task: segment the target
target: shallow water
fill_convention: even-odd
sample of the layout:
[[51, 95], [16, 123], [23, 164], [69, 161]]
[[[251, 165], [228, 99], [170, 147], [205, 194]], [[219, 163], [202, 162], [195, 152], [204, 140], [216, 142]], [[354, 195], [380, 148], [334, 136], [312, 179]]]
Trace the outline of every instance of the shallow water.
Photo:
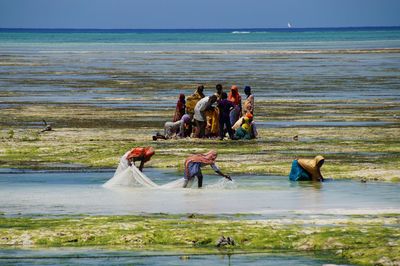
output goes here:
[[[289, 182], [287, 177], [273, 176], [234, 176], [235, 187], [207, 189], [158, 189], [122, 187], [111, 189], [104, 188], [100, 186], [113, 175], [113, 171], [99, 172], [12, 172], [2, 171], [0, 175], [0, 211], [10, 216], [39, 214], [50, 215], [87, 214], [95, 215], [153, 213], [194, 213], [217, 214], [252, 213], [267, 217], [283, 217], [297, 215], [339, 215], [363, 213], [400, 212], [400, 198], [399, 194], [400, 184], [396, 183], [370, 182], [366, 183], [348, 180], [333, 180], [322, 183], [300, 182]], [[146, 175], [159, 185], [181, 178], [177, 173], [171, 171], [163, 172], [156, 169], [145, 169]], [[221, 178], [214, 176], [205, 176], [205, 186], [218, 182]]]
[[[400, 99], [399, 83], [400, 57], [399, 50], [388, 52], [382, 49], [400, 48], [400, 28], [381, 29], [317, 29], [286, 31], [253, 31], [249, 34], [235, 34], [225, 30], [120, 32], [116, 31], [80, 32], [56, 31], [0, 31], [0, 92], [8, 93], [1, 98], [3, 103], [18, 102], [49, 103], [76, 103], [100, 106], [119, 107], [173, 108], [179, 93], [191, 94], [196, 83], [212, 84], [212, 88], [206, 87], [206, 94], [214, 91], [214, 84], [221, 82], [228, 87], [235, 83], [241, 86], [252, 85], [256, 100], [283, 99], [341, 99]], [[375, 49], [373, 51], [359, 53], [364, 49]]]
[[377, 127], [382, 126], [399, 125], [399, 123], [386, 122], [380, 121], [268, 121], [270, 122], [257, 121], [257, 127], [262, 128], [276, 128], [299, 127]]
[[228, 256], [223, 254], [217, 255], [193, 255], [147, 252], [109, 251], [105, 250], [83, 249], [67, 249], [28, 250], [0, 249], [0, 265], [16, 265], [20, 266], [27, 265], [102, 265], [239, 265], [323, 265], [329, 263], [333, 260], [313, 258], [306, 256], [302, 256], [295, 253], [286, 255], [274, 254], [237, 254]]

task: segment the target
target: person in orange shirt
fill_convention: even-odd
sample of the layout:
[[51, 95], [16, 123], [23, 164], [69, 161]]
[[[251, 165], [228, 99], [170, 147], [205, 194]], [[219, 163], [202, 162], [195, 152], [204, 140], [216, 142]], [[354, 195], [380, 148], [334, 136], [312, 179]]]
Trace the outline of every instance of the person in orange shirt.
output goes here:
[[142, 171], [144, 166], [144, 163], [150, 161], [151, 157], [156, 153], [152, 147], [136, 147], [127, 152], [124, 156], [127, 161], [129, 166], [130, 166], [136, 162], [136, 161], [140, 161], [140, 163], [139, 170]]

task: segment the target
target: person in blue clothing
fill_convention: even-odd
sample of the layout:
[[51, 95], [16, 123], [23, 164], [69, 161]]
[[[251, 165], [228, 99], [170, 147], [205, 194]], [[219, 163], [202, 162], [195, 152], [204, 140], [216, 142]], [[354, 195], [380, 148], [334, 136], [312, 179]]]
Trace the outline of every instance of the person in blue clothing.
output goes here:
[[234, 104], [226, 98], [228, 98], [226, 91], [221, 93], [221, 98], [218, 102], [219, 114], [219, 136], [220, 140], [224, 139], [226, 133], [225, 130], [228, 132], [230, 139], [234, 139], [234, 134], [230, 120], [230, 113], [234, 108]]
[[289, 179], [292, 181], [324, 181], [324, 179], [321, 173], [320, 169], [324, 163], [325, 160], [323, 156], [319, 155], [312, 159], [298, 159], [293, 161], [291, 171], [289, 175]]
[[210, 165], [213, 170], [218, 174], [222, 176], [231, 181], [233, 181], [229, 175], [223, 174], [215, 163], [217, 157], [217, 153], [215, 150], [211, 150], [204, 154], [195, 154], [190, 156], [186, 159], [184, 164], [185, 168], [184, 173], [184, 181], [183, 188], [187, 188], [189, 184], [196, 176], [198, 181], [198, 188], [202, 188], [203, 178], [201, 167], [208, 165]]

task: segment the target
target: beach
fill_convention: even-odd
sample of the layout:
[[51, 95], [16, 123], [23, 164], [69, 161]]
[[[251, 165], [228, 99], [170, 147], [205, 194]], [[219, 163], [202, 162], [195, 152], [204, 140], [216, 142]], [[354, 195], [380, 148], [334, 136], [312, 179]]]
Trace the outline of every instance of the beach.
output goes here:
[[[323, 261], [296, 261], [308, 265], [315, 263], [376, 264], [388, 265], [399, 262], [399, 222], [400, 140], [400, 27], [378, 28], [195, 30], [0, 30], [0, 153], [1, 213], [0, 246], [15, 248], [75, 247], [117, 249], [124, 243], [126, 249], [171, 252], [181, 248], [189, 254], [215, 253], [214, 244], [220, 228], [230, 220], [243, 230], [226, 229], [223, 234], [232, 234], [238, 243], [237, 252], [269, 252], [273, 249], [284, 249], [288, 252], [323, 252]], [[199, 83], [205, 85], [205, 95], [212, 95], [218, 82], [228, 91], [231, 85], [239, 85], [241, 94], [245, 85], [251, 86], [255, 99], [254, 117], [259, 133], [258, 139], [246, 141], [189, 138], [153, 141], [151, 136], [163, 130], [164, 123], [172, 120], [179, 94], [191, 95]], [[190, 154], [217, 149], [219, 167], [237, 180], [238, 189], [222, 188], [218, 190], [158, 192], [140, 189], [112, 193], [100, 187], [113, 173], [121, 156], [130, 148], [151, 145], [156, 152], [144, 171], [159, 184], [182, 177], [185, 158]], [[293, 186], [288, 180], [292, 160], [299, 158], [313, 158], [317, 153], [326, 157], [322, 172], [330, 181], [316, 186]], [[155, 236], [140, 229], [131, 229], [132, 223], [151, 222], [151, 230], [171, 231], [182, 220], [183, 235]], [[260, 225], [268, 232], [276, 226], [279, 237], [268, 244], [258, 239], [248, 239], [248, 235], [259, 234]], [[101, 227], [101, 219], [110, 220], [110, 230], [124, 229], [112, 238], [101, 238], [95, 231]], [[213, 232], [211, 236], [200, 230], [198, 236], [192, 235], [189, 213], [197, 213], [196, 221]], [[89, 221], [91, 238], [69, 224], [68, 220]], [[350, 243], [345, 233], [354, 237], [363, 236], [359, 243]], [[39, 132], [44, 128], [43, 120], [52, 125], [53, 131]], [[208, 184], [213, 180], [210, 169], [205, 171]], [[46, 230], [47, 219], [59, 224]], [[240, 265], [246, 263], [249, 257], [237, 257]], [[3, 250], [0, 257], [13, 256], [13, 249], [9, 253]], [[305, 206], [300, 204], [311, 200], [318, 203]], [[158, 193], [160, 198], [154, 201], [151, 193]], [[241, 204], [228, 204], [237, 199], [242, 200]], [[294, 238], [293, 245], [282, 244]], [[161, 219], [154, 213], [166, 213]], [[377, 244], [366, 246], [371, 239]], [[34, 256], [28, 252], [19, 256]], [[104, 199], [96, 205], [96, 198]], [[26, 223], [33, 227], [16, 225]], [[303, 228], [311, 225], [310, 232]], [[212, 215], [210, 225], [207, 215]], [[236, 253], [230, 246], [228, 252]]]

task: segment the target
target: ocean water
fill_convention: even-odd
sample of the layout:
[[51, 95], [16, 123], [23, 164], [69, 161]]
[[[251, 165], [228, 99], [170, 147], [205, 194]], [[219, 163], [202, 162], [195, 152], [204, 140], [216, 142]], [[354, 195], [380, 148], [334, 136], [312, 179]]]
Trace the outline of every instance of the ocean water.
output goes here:
[[12, 249], [6, 249], [0, 250], [0, 261], [1, 265], [67, 265], [160, 265], [257, 265], [276, 265], [280, 266], [291, 265], [346, 265], [344, 264], [335, 264], [341, 261], [325, 258], [314, 258], [309, 255], [291, 253], [283, 255], [275, 253], [255, 254], [236, 254], [232, 255], [222, 254], [202, 255], [184, 254], [176, 254], [164, 252], [115, 251], [96, 249], [74, 248], [75, 249], [61, 248], [51, 248], [46, 250], [36, 249], [22, 249], [18, 250]]
[[[221, 214], [250, 213], [256, 215], [256, 218], [282, 218], [301, 217], [305, 218], [321, 216], [329, 218], [352, 214], [398, 213], [400, 204], [399, 190], [400, 184], [395, 183], [375, 182], [362, 183], [356, 180], [329, 180], [323, 183], [301, 182], [289, 182], [288, 177], [278, 176], [252, 176], [246, 175], [232, 176], [235, 181], [235, 186], [214, 186], [221, 178], [214, 175], [205, 175], [203, 189], [194, 188], [190, 189], [177, 188], [173, 189], [166, 189], [123, 187], [116, 187], [108, 189], [101, 186], [113, 176], [113, 171], [87, 172], [10, 171], [6, 169], [0, 172], [0, 212], [8, 216], [23, 215], [68, 215], [72, 214], [113, 215], [151, 213], [188, 213]], [[182, 178], [182, 173], [171, 171], [147, 168], [144, 172], [151, 180], [160, 185]]]
[[242, 86], [251, 85], [258, 100], [281, 99], [336, 99], [343, 100], [386, 99], [400, 101], [400, 27], [386, 28], [305, 29], [183, 30], [0, 30], [0, 80], [1, 106], [11, 103], [77, 103], [116, 107], [161, 108], [173, 108], [177, 93], [191, 94], [197, 83], [206, 83], [206, 93], [212, 93], [216, 83], [221, 83], [227, 88], [234, 84]]

